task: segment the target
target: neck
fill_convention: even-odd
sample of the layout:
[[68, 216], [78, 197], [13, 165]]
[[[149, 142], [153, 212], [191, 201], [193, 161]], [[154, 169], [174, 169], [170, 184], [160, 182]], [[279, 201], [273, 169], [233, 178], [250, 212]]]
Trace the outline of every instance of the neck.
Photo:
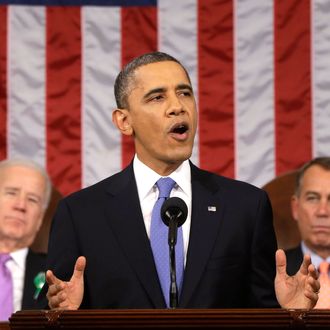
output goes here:
[[26, 247], [29, 245], [19, 243], [17, 241], [1, 239], [0, 242], [0, 253], [10, 253]]
[[161, 176], [168, 176], [172, 173], [178, 168], [180, 167], [183, 162], [181, 159], [180, 161], [166, 162], [158, 161], [149, 162], [142, 159], [138, 156], [139, 160], [151, 169], [157, 173]]
[[306, 246], [315, 253], [319, 256], [324, 259], [326, 259], [330, 257], [330, 247], [320, 246], [312, 246], [308, 245], [305, 241]]

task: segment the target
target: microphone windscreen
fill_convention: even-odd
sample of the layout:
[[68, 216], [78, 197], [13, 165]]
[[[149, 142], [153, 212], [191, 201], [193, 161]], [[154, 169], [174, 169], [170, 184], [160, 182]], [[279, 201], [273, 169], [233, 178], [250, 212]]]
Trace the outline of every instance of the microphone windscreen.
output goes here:
[[176, 218], [178, 227], [182, 225], [186, 220], [188, 212], [188, 209], [186, 204], [181, 198], [177, 197], [173, 197], [166, 199], [162, 206], [161, 211], [161, 217], [164, 223], [168, 226], [171, 218], [172, 217]]

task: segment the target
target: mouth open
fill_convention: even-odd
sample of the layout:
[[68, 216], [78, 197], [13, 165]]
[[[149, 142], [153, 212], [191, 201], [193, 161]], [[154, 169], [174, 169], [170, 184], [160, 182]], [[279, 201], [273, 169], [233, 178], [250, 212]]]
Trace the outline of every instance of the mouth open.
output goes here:
[[180, 141], [187, 139], [188, 136], [189, 126], [187, 123], [176, 123], [170, 130], [170, 132], [171, 136]]

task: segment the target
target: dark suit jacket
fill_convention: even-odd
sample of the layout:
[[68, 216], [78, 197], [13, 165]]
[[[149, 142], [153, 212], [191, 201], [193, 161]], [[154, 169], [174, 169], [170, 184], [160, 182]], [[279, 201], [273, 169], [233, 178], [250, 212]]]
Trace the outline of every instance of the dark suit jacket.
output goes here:
[[[272, 222], [272, 210], [266, 192], [246, 183], [233, 180], [201, 170], [191, 164], [192, 194], [192, 214], [190, 236], [183, 286], [178, 308], [209, 308], [278, 307], [274, 290], [276, 240]], [[52, 269], [60, 279], [69, 280], [77, 257], [83, 254], [87, 259], [84, 299], [81, 308], [165, 308], [165, 305], [141, 211], [132, 163], [128, 168], [94, 185], [72, 194], [60, 201], [52, 225], [48, 250], [47, 269]], [[216, 206], [216, 212], [209, 211], [207, 206]]]
[[38, 304], [37, 299], [34, 298], [34, 293], [35, 295], [36, 288], [34, 284], [34, 279], [39, 272], [45, 272], [46, 262], [46, 254], [40, 253], [36, 253], [29, 249], [26, 260], [26, 265], [24, 281], [24, 286], [22, 302], [22, 309], [37, 309], [39, 308]]
[[285, 251], [287, 260], [287, 271], [288, 275], [294, 275], [299, 269], [303, 260], [303, 253], [300, 245], [294, 248], [290, 249], [289, 249]]

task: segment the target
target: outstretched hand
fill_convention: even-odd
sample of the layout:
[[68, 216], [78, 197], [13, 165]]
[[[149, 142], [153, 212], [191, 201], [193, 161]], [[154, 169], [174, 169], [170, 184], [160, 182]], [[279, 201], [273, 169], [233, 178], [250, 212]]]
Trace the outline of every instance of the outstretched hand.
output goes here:
[[76, 261], [74, 268], [73, 274], [70, 281], [66, 282], [59, 279], [55, 276], [51, 270], [46, 271], [46, 280], [49, 286], [47, 294], [48, 304], [51, 309], [70, 310], [77, 310], [82, 302], [84, 291], [84, 272], [86, 265], [86, 257], [80, 256]]
[[318, 298], [318, 293], [320, 288], [320, 284], [318, 278], [318, 273], [311, 261], [310, 256], [304, 254], [304, 258], [299, 270], [294, 276], [289, 276], [286, 271], [286, 258], [285, 253], [282, 249], [276, 250], [276, 266], [275, 289], [277, 299], [282, 308], [291, 309], [311, 309], [316, 305]]

